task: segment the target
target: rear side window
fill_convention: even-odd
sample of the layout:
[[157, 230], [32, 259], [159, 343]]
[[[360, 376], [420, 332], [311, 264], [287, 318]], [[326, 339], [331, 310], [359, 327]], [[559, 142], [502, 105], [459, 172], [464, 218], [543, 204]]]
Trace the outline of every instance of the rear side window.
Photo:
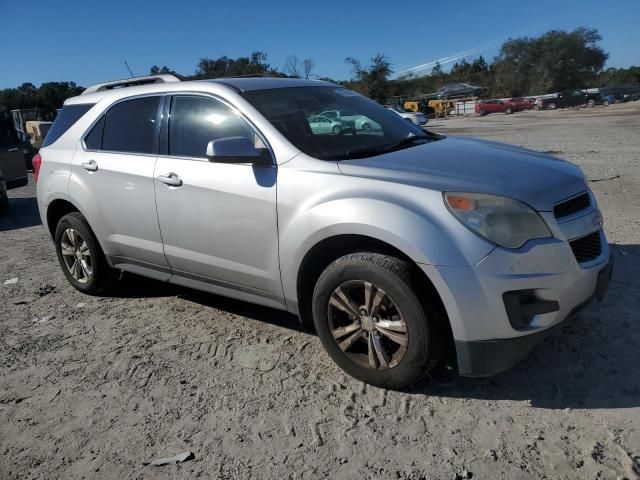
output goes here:
[[46, 147], [52, 144], [57, 140], [83, 116], [88, 110], [92, 108], [94, 104], [78, 104], [76, 105], [72, 105], [64, 106], [58, 114], [43, 143], [43, 147]]
[[112, 107], [107, 113], [104, 122], [104, 128], [102, 134], [102, 150], [118, 152], [135, 153], [153, 153], [155, 141], [157, 137], [156, 125], [160, 96], [139, 98], [123, 101]]
[[105, 121], [105, 117], [103, 115], [98, 122], [94, 126], [84, 140], [87, 149], [92, 150], [102, 150], [102, 143], [103, 133]]
[[171, 114], [169, 120], [169, 155], [175, 156], [198, 157], [205, 157], [208, 142], [221, 138], [239, 136], [247, 138], [253, 143], [255, 142], [255, 135], [252, 129], [227, 106], [213, 99], [199, 96], [175, 96], [172, 101]]

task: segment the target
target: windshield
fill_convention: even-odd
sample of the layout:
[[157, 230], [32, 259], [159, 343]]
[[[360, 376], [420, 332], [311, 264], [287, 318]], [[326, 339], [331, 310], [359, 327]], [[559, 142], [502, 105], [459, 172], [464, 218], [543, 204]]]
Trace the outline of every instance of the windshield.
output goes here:
[[439, 139], [435, 135], [424, 131], [390, 110], [355, 92], [336, 86], [320, 86], [318, 87], [297, 87], [260, 90], [245, 92], [244, 96], [296, 147], [310, 156], [325, 160], [336, 160], [354, 158], [363, 158], [381, 154], [399, 148], [408, 148], [413, 145]]

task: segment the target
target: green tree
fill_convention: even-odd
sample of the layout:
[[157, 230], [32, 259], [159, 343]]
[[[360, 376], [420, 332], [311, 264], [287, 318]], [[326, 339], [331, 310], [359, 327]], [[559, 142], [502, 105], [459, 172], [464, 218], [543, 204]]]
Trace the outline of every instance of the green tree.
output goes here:
[[158, 65], [153, 65], [150, 69], [150, 75], [167, 74], [176, 74], [176, 72], [165, 65], [161, 67], [157, 66]]
[[592, 85], [600, 74], [608, 56], [599, 45], [601, 38], [597, 30], [581, 27], [571, 32], [551, 31], [537, 38], [527, 38], [511, 39], [504, 43], [492, 67], [495, 75], [495, 84], [492, 89], [498, 94], [517, 95], [544, 93]]
[[382, 54], [378, 53], [371, 61], [370, 65], [364, 67], [359, 60], [351, 57], [346, 57], [345, 62], [352, 66], [352, 72], [355, 78], [350, 81], [343, 83], [348, 87], [374, 99], [378, 101], [383, 101], [389, 96], [390, 90], [390, 86], [389, 77], [392, 72], [391, 65], [386, 56]]
[[267, 54], [261, 51], [255, 51], [248, 57], [239, 57], [235, 59], [224, 56], [215, 59], [205, 58], [201, 58], [199, 62], [193, 78], [199, 79], [214, 78], [249, 75], [262, 75], [285, 76], [273, 68], [267, 62]]

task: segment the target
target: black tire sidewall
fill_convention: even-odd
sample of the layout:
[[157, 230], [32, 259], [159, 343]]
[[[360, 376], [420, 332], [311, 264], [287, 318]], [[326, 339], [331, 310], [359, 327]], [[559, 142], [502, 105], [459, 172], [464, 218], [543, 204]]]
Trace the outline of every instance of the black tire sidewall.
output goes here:
[[[313, 295], [313, 318], [316, 331], [327, 352], [337, 365], [354, 378], [384, 388], [405, 388], [425, 375], [431, 352], [429, 327], [424, 310], [412, 287], [405, 279], [391, 271], [372, 262], [361, 262], [335, 262], [328, 267], [319, 278]], [[348, 280], [366, 280], [383, 289], [402, 312], [408, 329], [409, 341], [405, 355], [398, 365], [386, 370], [375, 370], [364, 367], [352, 361], [340, 348], [331, 333], [327, 316], [328, 303], [333, 290]]]
[[[96, 294], [101, 290], [102, 282], [109, 274], [107, 265], [105, 263], [102, 251], [99, 246], [84, 217], [78, 213], [72, 213], [66, 215], [61, 218], [57, 225], [54, 240], [56, 252], [60, 265], [67, 280], [71, 283], [73, 287], [82, 292], [90, 294]], [[61, 250], [61, 239], [63, 232], [68, 228], [72, 228], [79, 232], [89, 249], [93, 270], [91, 277], [87, 283], [81, 283], [77, 281], [69, 271], [64, 261]]]

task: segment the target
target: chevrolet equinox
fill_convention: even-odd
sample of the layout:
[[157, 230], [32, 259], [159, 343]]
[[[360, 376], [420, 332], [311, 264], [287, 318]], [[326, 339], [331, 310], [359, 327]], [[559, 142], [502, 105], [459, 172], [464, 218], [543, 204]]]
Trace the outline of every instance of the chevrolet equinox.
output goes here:
[[[459, 375], [488, 376], [509, 368], [526, 355], [550, 330], [606, 291], [611, 273], [609, 251], [596, 201], [580, 169], [568, 162], [526, 149], [472, 138], [448, 137], [427, 132], [356, 92], [324, 81], [272, 78], [233, 78], [183, 82], [169, 74], [99, 84], [66, 101], [34, 162], [39, 212], [52, 237], [63, 273], [76, 290], [95, 295], [113, 284], [117, 272], [124, 271], [288, 311], [313, 324], [329, 356], [347, 373], [367, 383], [388, 388], [403, 388], [418, 380], [439, 363], [447, 351], [454, 352]], [[350, 111], [351, 121], [332, 128], [309, 127], [325, 111]]]

